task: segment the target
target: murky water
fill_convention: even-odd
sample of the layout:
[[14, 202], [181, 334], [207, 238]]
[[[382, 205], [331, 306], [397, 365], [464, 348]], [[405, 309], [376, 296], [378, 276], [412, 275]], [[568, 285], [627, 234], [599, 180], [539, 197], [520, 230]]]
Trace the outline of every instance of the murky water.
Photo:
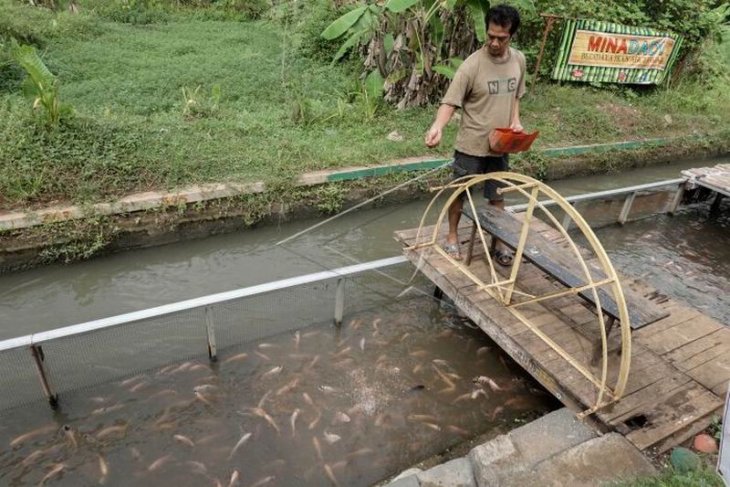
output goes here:
[[514, 364], [479, 330], [475, 330], [427, 298], [420, 297], [349, 317], [340, 330], [329, 324], [309, 327], [224, 351], [213, 366], [203, 359], [174, 364], [101, 387], [64, 395], [60, 412], [54, 415], [46, 406], [3, 413], [0, 448], [0, 484], [16, 486], [37, 484], [56, 469], [48, 485], [226, 485], [237, 470], [241, 485], [369, 485], [455, 444], [502, 426], [527, 413], [542, 415], [555, 405], [521, 375], [515, 375]]
[[[112, 255], [70, 265], [53, 265], [22, 272], [0, 276], [0, 340], [214, 293], [321, 270], [401, 254], [401, 249], [392, 237], [394, 229], [416, 227], [427, 201], [417, 201], [406, 204], [353, 213], [278, 248], [275, 243], [317, 222], [317, 220], [291, 222], [278, 227], [270, 226], [246, 232], [218, 236], [159, 247]], [[707, 161], [683, 162], [606, 175], [555, 181], [549, 184], [565, 196], [679, 177], [682, 168], [713, 165], [730, 159]], [[602, 231], [601, 238], [609, 240], [615, 234], [615, 249], [633, 223], [623, 228], [613, 226]], [[728, 243], [715, 237], [706, 241], [707, 253], [721, 255]], [[678, 224], [671, 229], [672, 234], [697, 233], [690, 225]], [[635, 254], [635, 258], [641, 261], [646, 255]], [[635, 264], [627, 262], [629, 270]]]
[[[328, 485], [367, 485], [461, 441], [503, 427], [527, 411], [538, 414], [555, 405], [478, 330], [471, 329], [442, 308], [434, 308], [432, 300], [423, 298], [401, 300], [358, 314], [349, 314], [341, 331], [328, 324], [300, 329], [298, 349], [293, 331], [222, 351], [220, 362], [212, 365], [202, 356], [115, 383], [63, 395], [61, 412], [54, 414], [44, 404], [3, 412], [0, 440], [0, 485], [37, 485], [45, 475], [55, 472], [48, 483], [63, 485], [199, 485], [226, 485], [236, 469], [243, 485]], [[278, 279], [399, 254], [401, 250], [391, 237], [394, 229], [416, 227], [426, 202], [417, 202], [355, 213], [278, 248], [274, 243], [316, 222], [306, 221], [110, 256], [67, 266], [57, 265], [0, 277], [0, 340], [26, 334]], [[726, 323], [730, 322], [730, 225], [727, 202], [719, 219], [707, 219], [707, 205], [687, 208], [674, 217], [663, 217], [601, 229], [598, 234], [620, 272], [642, 276], [661, 291], [685, 301]], [[606, 176], [554, 182], [550, 185], [567, 195], [677, 177], [680, 168], [710, 164], [706, 162], [673, 165]], [[39, 427], [41, 432], [13, 443], [13, 439]], [[293, 303], [281, 302], [277, 306], [289, 306], [294, 320], [297, 314]], [[296, 410], [296, 433], [292, 435], [291, 420]], [[236, 443], [249, 432], [250, 436], [233, 452]]]

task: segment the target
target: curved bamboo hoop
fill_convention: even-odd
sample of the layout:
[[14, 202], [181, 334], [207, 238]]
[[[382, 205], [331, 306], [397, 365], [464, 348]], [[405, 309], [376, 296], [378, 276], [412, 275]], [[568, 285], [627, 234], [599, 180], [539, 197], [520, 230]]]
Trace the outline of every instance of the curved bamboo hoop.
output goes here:
[[[597, 397], [594, 405], [582, 414], [589, 414], [621, 398], [627, 384], [631, 358], [631, 332], [628, 311], [618, 275], [594, 232], [572, 205], [553, 189], [538, 180], [520, 174], [507, 172], [494, 172], [482, 175], [461, 177], [440, 188], [425, 210], [418, 228], [414, 245], [410, 249], [431, 247], [487, 293], [507, 307], [510, 312], [588, 380], [597, 387]], [[465, 267], [446, 253], [437, 242], [438, 234], [451, 204], [465, 192], [472, 214], [477, 214], [470, 187], [491, 180], [503, 183], [500, 193], [517, 192], [528, 199], [528, 204], [509, 278], [505, 280], [499, 279], [487, 246], [481, 225], [477, 218], [474, 222], [486, 257], [491, 281], [484, 282]], [[601, 368], [600, 378], [596, 377], [584, 366], [536, 326], [516, 308], [523, 304], [542, 301], [561, 296], [587, 291], [592, 292], [601, 339]], [[587, 284], [583, 286], [541, 296], [530, 296], [515, 289], [520, 264], [529, 231], [529, 227], [535, 208], [541, 210], [566, 240], [578, 262]], [[621, 358], [619, 372], [616, 383], [612, 388], [607, 386], [608, 364], [608, 350], [606, 325], [597, 288], [608, 286], [618, 308], [621, 333]], [[539, 201], [540, 193], [552, 199], [563, 212], [568, 215], [586, 239], [599, 262], [605, 278], [596, 282], [578, 247], [565, 229], [552, 212]], [[419, 243], [424, 225], [437, 199], [448, 189], [454, 190], [447, 199], [438, 215], [430, 241]], [[511, 303], [513, 293], [525, 295], [530, 299], [520, 303]], [[608, 401], [604, 401], [604, 395], [611, 397]]]

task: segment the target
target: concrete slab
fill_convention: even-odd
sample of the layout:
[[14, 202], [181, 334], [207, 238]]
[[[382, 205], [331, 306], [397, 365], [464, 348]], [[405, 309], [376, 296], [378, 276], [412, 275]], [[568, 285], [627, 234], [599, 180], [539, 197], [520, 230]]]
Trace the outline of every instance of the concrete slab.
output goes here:
[[421, 485], [416, 475], [409, 475], [397, 479], [385, 485], [385, 487], [420, 487]]
[[476, 487], [476, 483], [471, 463], [467, 458], [458, 458], [432, 468], [417, 475], [420, 482], [420, 487]]
[[534, 465], [547, 458], [598, 436], [595, 431], [578, 420], [574, 414], [566, 407], [552, 412], [534, 421], [512, 431], [508, 433], [516, 449], [520, 452], [523, 462], [529, 465]]
[[477, 482], [480, 487], [504, 484], [515, 472], [528, 471], [542, 461], [552, 456], [596, 437], [597, 433], [579, 421], [566, 407], [552, 412], [530, 423], [474, 448], [469, 455]]
[[611, 433], [601, 437], [592, 439], [543, 461], [529, 471], [515, 472], [510, 476], [503, 478], [499, 485], [506, 487], [519, 487], [533, 485], [562, 487], [595, 486], [605, 483], [656, 474], [654, 467], [631, 443], [618, 433]]

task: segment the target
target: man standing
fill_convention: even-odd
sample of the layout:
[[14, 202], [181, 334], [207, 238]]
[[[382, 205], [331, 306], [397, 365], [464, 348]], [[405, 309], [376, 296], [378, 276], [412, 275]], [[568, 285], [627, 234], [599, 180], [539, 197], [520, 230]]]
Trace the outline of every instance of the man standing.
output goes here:
[[[524, 54], [509, 45], [520, 24], [520, 18], [517, 10], [507, 5], [500, 5], [490, 8], [487, 17], [488, 37], [486, 45], [468, 57], [458, 69], [441, 103], [434, 122], [425, 137], [425, 143], [429, 148], [436, 147], [441, 141], [443, 128], [450, 120], [456, 108], [462, 108], [462, 116], [455, 146], [453, 169], [454, 177], [508, 170], [507, 154], [496, 154], [490, 150], [488, 135], [492, 129], [509, 127], [518, 132], [523, 131], [519, 116], [519, 100], [525, 92], [525, 80], [526, 64]], [[449, 207], [449, 231], [444, 249], [455, 259], [461, 259], [457, 230], [463, 204], [463, 195]], [[498, 184], [492, 181], [486, 181], [483, 194], [493, 206], [504, 208], [503, 196], [497, 193]], [[513, 254], [499, 241], [495, 253], [495, 260], [502, 265], [511, 265]]]

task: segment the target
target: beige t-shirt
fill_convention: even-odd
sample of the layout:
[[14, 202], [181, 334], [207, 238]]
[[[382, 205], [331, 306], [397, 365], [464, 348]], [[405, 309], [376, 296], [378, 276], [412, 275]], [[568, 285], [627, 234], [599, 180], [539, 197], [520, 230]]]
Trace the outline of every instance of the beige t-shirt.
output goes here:
[[496, 155], [489, 150], [488, 133], [495, 128], [506, 128], [510, 126], [512, 113], [517, 98], [521, 98], [525, 92], [525, 80], [526, 62], [523, 53], [510, 47], [507, 59], [496, 62], [488, 53], [487, 48], [483, 47], [469, 56], [458, 69], [441, 103], [451, 105], [462, 109], [462, 116], [455, 146], [460, 152], [475, 156]]

